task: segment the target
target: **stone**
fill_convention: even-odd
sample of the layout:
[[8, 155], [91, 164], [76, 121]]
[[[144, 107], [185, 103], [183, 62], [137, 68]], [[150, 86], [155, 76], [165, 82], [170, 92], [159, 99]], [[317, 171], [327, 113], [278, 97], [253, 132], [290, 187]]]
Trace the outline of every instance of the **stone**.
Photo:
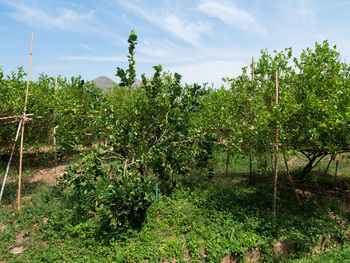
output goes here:
[[273, 244], [274, 252], [274, 258], [277, 258], [282, 255], [286, 257], [288, 257], [289, 256], [291, 252], [296, 251], [297, 247], [297, 241], [293, 240], [294, 241], [287, 241], [279, 240], [277, 243]]
[[223, 258], [224, 259], [220, 262], [223, 263], [237, 263], [238, 261], [238, 257], [234, 255], [230, 252]]
[[245, 258], [247, 262], [253, 263], [257, 263], [259, 260], [261, 256], [261, 253], [259, 248], [258, 247], [254, 249], [251, 249], [253, 248], [247, 250], [244, 255]]
[[11, 250], [10, 253], [15, 254], [21, 254], [27, 249], [23, 246], [19, 246], [21, 247], [16, 247]]

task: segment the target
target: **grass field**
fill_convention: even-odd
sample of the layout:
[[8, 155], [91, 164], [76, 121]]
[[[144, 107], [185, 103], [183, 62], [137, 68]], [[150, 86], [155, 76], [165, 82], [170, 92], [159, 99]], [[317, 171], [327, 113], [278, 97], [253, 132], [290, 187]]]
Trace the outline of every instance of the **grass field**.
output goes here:
[[[146, 216], [140, 229], [130, 230], [123, 236], [106, 240], [97, 235], [98, 227], [95, 219], [78, 224], [74, 223], [74, 212], [64, 192], [61, 191], [56, 182], [51, 153], [37, 155], [26, 155], [24, 164], [23, 197], [23, 207], [19, 212], [15, 209], [17, 189], [15, 165], [11, 170], [9, 183], [7, 183], [3, 201], [0, 206], [0, 262], [171, 262], [307, 262], [350, 262], [350, 253], [348, 245], [350, 230], [350, 192], [349, 188], [350, 166], [349, 159], [343, 158], [339, 161], [337, 182], [333, 186], [333, 178], [335, 163], [331, 165], [328, 176], [322, 176], [328, 160], [323, 160], [303, 183], [298, 178], [304, 162], [301, 155], [289, 156], [289, 165], [302, 203], [298, 203], [289, 179], [286, 175], [283, 160], [280, 160], [277, 218], [276, 228], [272, 227], [271, 220], [272, 208], [272, 178], [269, 166], [269, 155], [254, 159], [254, 177], [249, 180], [248, 157], [231, 158], [229, 173], [225, 175], [224, 154], [217, 156], [213, 161], [214, 175], [209, 177], [207, 171], [192, 171], [191, 175], [181, 178], [178, 189], [168, 196], [160, 195], [158, 201], [154, 201], [147, 211]], [[61, 175], [68, 164], [76, 162], [78, 155], [60, 161], [59, 174]], [[1, 174], [5, 171], [6, 162], [4, 157], [1, 164]]]

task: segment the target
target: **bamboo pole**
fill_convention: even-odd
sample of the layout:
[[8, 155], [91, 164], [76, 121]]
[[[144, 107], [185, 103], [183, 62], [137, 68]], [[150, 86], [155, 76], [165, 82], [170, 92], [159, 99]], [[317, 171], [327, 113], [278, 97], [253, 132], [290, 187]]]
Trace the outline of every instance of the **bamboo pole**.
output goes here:
[[[21, 118], [24, 116], [20, 115], [16, 116], [18, 115], [14, 116], [4, 117], [0, 117], [0, 120], [3, 120], [17, 118]], [[35, 115], [33, 114], [26, 114], [26, 117]]]
[[253, 87], [254, 81], [254, 57], [252, 57], [252, 65], [251, 80], [251, 84]]
[[[57, 157], [56, 140], [56, 135], [55, 137], [56, 131], [56, 127], [54, 127], [53, 130], [53, 140], [54, 156], [54, 160], [55, 170], [55, 174], [56, 180], [58, 179], [57, 176]], [[57, 87], [57, 78], [56, 76], [55, 81], [54, 91], [56, 91]]]
[[[24, 130], [25, 123], [23, 121], [22, 126], [21, 135], [20, 152], [19, 171], [18, 191], [17, 204], [17, 209], [19, 212], [20, 208], [20, 203], [21, 189], [22, 169], [23, 150]], [[32, 32], [31, 41], [30, 57], [29, 68], [28, 77], [26, 91], [24, 107], [23, 114], [25, 116], [27, 108], [28, 96], [29, 87], [30, 79], [31, 68], [32, 58], [33, 38], [33, 34]]]
[[[276, 214], [277, 196], [277, 192], [278, 172], [278, 151], [279, 147], [278, 144], [279, 136], [279, 132], [277, 124], [276, 125], [275, 147], [275, 169], [274, 178], [273, 197], [273, 215], [272, 219], [273, 227], [274, 229], [276, 222]], [[278, 98], [279, 93], [278, 86], [278, 71], [276, 71], [275, 74], [275, 105], [278, 105], [279, 101], [278, 103], [279, 96]]]
[[295, 185], [290, 173], [287, 160], [286, 157], [284, 149], [282, 147], [283, 151], [283, 155], [285, 166], [287, 173], [288, 176], [290, 180], [294, 191], [297, 199], [299, 203], [301, 202], [295, 187]]
[[12, 148], [8, 164], [6, 170], [1, 189], [0, 196], [0, 202], [1, 202], [4, 190], [4, 189], [6, 182], [10, 167], [14, 153], [16, 145], [16, 141], [18, 140], [19, 132], [21, 128], [23, 120], [24, 119], [21, 119], [18, 126], [14, 143], [12, 147]]
[[[249, 157], [249, 175], [251, 179], [252, 177], [252, 153], [253, 151], [252, 146], [250, 141]], [[254, 81], [254, 57], [252, 57], [252, 66], [251, 79], [251, 83], [253, 89]]]
[[225, 175], [226, 177], [228, 174], [228, 170], [230, 159], [230, 154], [231, 146], [229, 143], [227, 150], [226, 162]]
[[274, 165], [273, 161], [274, 157], [273, 150], [273, 146], [271, 146], [270, 151], [270, 158], [271, 172], [271, 176], [274, 176]]

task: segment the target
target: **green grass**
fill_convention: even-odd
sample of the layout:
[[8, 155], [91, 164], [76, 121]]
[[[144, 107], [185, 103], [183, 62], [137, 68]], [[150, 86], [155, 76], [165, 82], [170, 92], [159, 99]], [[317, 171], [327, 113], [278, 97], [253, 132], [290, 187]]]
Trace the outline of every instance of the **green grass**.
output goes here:
[[[21, 262], [158, 262], [175, 259], [179, 262], [221, 262], [224, 257], [230, 253], [242, 261], [248, 251], [258, 248], [261, 262], [274, 262], [272, 245], [279, 240], [289, 241], [294, 240], [298, 241], [297, 249], [287, 259], [280, 256], [279, 261], [314, 262], [345, 262], [350, 247], [333, 249], [324, 254], [309, 258], [321, 237], [329, 238], [329, 245], [349, 242], [348, 234], [350, 213], [346, 208], [346, 201], [349, 197], [347, 184], [338, 184], [335, 191], [331, 183], [320, 181], [308, 181], [304, 186], [296, 179], [296, 186], [301, 192], [304, 187], [308, 195], [301, 197], [303, 202], [299, 205], [289, 181], [281, 168], [278, 196], [278, 204], [276, 228], [272, 228], [271, 222], [272, 192], [272, 180], [269, 174], [255, 176], [252, 180], [248, 180], [248, 172], [246, 168], [249, 161], [247, 157], [232, 159], [228, 176], [224, 174], [224, 155], [218, 155], [214, 161], [214, 175], [212, 179], [198, 171], [181, 179], [181, 187], [168, 196], [160, 195], [158, 202], [154, 202], [147, 211], [146, 218], [140, 229], [130, 230], [123, 235], [110, 239], [101, 239], [96, 236], [96, 219], [75, 225], [73, 211], [64, 192], [56, 187], [50, 187], [44, 183], [29, 184], [28, 180], [37, 170], [37, 166], [26, 170], [26, 176], [23, 207], [19, 212], [13, 209], [11, 205], [15, 199], [16, 191], [16, 183], [7, 185], [7, 190], [4, 197], [5, 202], [0, 205], [0, 226], [2, 230], [0, 237], [0, 261]], [[14, 255], [9, 252], [12, 248], [23, 244], [27, 249], [23, 254]], [[17, 233], [24, 233], [25, 239], [22, 243], [16, 245]], [[293, 176], [297, 177], [298, 168], [293, 166]], [[263, 171], [261, 163], [258, 171]], [[255, 168], [259, 165], [254, 163]]]
[[303, 259], [293, 261], [296, 263], [326, 263], [324, 262], [331, 263], [346, 263], [350, 262], [350, 249], [349, 245], [345, 245], [344, 247], [329, 249], [326, 253], [314, 256], [314, 257], [303, 258]]

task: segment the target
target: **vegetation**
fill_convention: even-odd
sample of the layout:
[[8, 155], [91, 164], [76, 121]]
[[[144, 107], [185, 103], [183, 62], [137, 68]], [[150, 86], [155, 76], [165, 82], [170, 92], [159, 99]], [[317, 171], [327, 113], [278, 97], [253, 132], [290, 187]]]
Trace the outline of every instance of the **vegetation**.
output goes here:
[[[350, 173], [347, 168], [340, 168], [338, 181], [329, 178], [331, 162], [340, 157], [345, 166], [349, 164], [347, 152], [350, 148], [350, 98], [349, 65], [339, 60], [339, 53], [326, 41], [302, 52], [299, 58], [293, 58], [291, 48], [270, 55], [264, 50], [254, 67], [253, 80], [248, 74], [248, 68], [243, 68], [241, 76], [224, 79], [227, 86], [216, 89], [206, 86], [182, 84], [180, 75], [162, 71], [161, 65], [154, 66], [154, 75], [149, 78], [142, 74], [142, 84], [138, 87], [133, 86], [136, 76], [134, 55], [137, 42], [137, 35], [132, 31], [129, 38], [129, 68], [125, 71], [119, 67], [116, 74], [122, 82], [104, 94], [91, 83], [86, 83], [80, 78], [58, 78], [56, 86], [54, 79], [44, 75], [36, 82], [31, 82], [28, 112], [35, 114], [26, 132], [27, 158], [42, 161], [45, 170], [54, 126], [63, 163], [80, 151], [82, 157], [75, 159], [56, 185], [32, 184], [37, 170], [28, 168], [24, 185], [31, 185], [25, 192], [29, 197], [20, 213], [7, 209], [14, 192], [15, 180], [10, 183], [0, 210], [2, 238], [0, 257], [8, 261], [78, 261], [94, 260], [110, 262], [158, 262], [172, 260], [198, 262], [220, 262], [224, 260], [290, 261], [349, 242], [349, 212], [346, 202], [350, 200], [347, 177]], [[1, 116], [20, 115], [23, 107], [24, 71], [20, 69], [6, 78], [0, 73], [0, 92], [7, 95], [0, 99]], [[292, 160], [286, 173], [280, 169], [277, 222], [272, 226], [272, 184], [270, 159], [276, 140], [276, 126], [279, 132], [280, 153]], [[0, 126], [1, 155], [6, 158], [14, 137], [17, 122], [11, 122]], [[349, 260], [345, 254], [349, 247], [343, 246], [322, 255], [319, 259]], [[27, 249], [21, 256], [9, 252], [14, 245], [18, 246], [23, 243]], [[276, 70], [278, 74], [279, 104], [275, 104]], [[280, 167], [288, 166], [286, 158], [280, 162]], [[11, 170], [10, 177], [14, 176], [16, 170]]]

